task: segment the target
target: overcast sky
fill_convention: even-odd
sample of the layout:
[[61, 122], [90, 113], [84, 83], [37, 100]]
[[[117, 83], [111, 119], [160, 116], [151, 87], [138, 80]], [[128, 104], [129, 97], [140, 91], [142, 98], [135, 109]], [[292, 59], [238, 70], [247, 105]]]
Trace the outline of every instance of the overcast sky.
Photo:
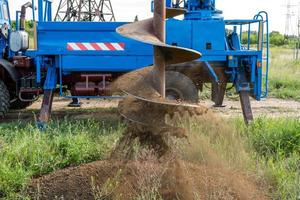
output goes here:
[[[287, 4], [288, 0], [216, 0], [216, 5], [219, 10], [223, 10], [224, 16], [227, 19], [244, 19], [251, 18], [260, 10], [264, 10], [268, 12], [270, 16], [270, 26], [271, 30], [276, 30], [284, 33], [285, 29], [286, 15], [287, 9], [285, 5]], [[142, 19], [151, 17], [150, 6], [151, 0], [111, 0], [114, 10], [117, 21], [133, 21], [134, 17], [138, 14], [140, 20]], [[298, 7], [300, 0], [290, 0], [292, 5], [296, 5], [292, 7], [292, 13], [293, 15], [291, 23], [291, 33], [297, 31], [296, 19], [298, 15]], [[27, 2], [29, 0], [9, 0], [13, 19], [15, 18], [15, 13], [16, 9], [20, 9], [21, 5]], [[53, 0], [54, 10], [56, 10], [59, 0]], [[30, 13], [28, 16], [31, 17]]]

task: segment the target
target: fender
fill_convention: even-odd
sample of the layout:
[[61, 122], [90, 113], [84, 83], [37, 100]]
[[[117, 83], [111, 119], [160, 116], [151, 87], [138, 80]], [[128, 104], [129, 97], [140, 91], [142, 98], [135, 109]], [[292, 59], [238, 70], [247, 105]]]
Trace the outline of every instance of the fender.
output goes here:
[[0, 59], [0, 67], [3, 67], [8, 73], [12, 79], [13, 81], [17, 83], [19, 79], [20, 76], [18, 71], [16, 69], [13, 64], [8, 61], [4, 59]]

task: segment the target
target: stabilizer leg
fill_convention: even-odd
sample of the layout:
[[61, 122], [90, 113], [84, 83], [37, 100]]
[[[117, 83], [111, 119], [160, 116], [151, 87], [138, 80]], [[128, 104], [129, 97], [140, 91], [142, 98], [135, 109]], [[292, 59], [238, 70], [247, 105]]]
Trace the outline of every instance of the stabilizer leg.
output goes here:
[[215, 104], [214, 107], [223, 107], [223, 103], [225, 95], [227, 83], [221, 82], [223, 83], [212, 83], [212, 95], [211, 93], [212, 100]]
[[239, 93], [241, 105], [243, 113], [244, 119], [246, 124], [248, 124], [253, 121], [254, 118], [253, 117], [251, 105], [249, 96], [249, 92], [247, 91], [240, 91]]
[[54, 92], [54, 90], [45, 90], [42, 104], [40, 112], [38, 119], [38, 124], [39, 128], [43, 128], [49, 121], [51, 117], [51, 112], [53, 100]]

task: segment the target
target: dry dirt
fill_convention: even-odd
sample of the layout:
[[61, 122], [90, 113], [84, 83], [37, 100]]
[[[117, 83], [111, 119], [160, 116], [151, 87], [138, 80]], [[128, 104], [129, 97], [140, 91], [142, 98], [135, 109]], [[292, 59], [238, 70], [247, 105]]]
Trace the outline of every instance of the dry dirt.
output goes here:
[[[225, 170], [222, 168], [216, 168], [209, 166], [201, 165], [197, 165], [189, 163], [171, 164], [166, 168], [163, 163], [155, 163], [148, 161], [133, 161], [124, 163], [117, 161], [99, 161], [85, 165], [61, 170], [46, 176], [33, 180], [29, 189], [31, 196], [40, 199], [98, 199], [119, 199], [132, 199], [139, 192], [138, 183], [144, 178], [139, 175], [151, 177], [150, 172], [155, 173], [159, 170], [167, 170], [162, 179], [162, 183], [163, 189], [160, 189], [163, 199], [167, 200], [180, 199], [184, 200], [217, 199], [222, 199], [226, 200], [233, 199], [249, 200], [256, 199], [268, 199], [264, 195], [262, 190], [252, 177], [242, 172]], [[118, 179], [119, 183], [111, 182], [111, 188], [107, 188], [103, 191], [106, 186], [108, 180], [113, 180], [117, 173], [121, 173], [121, 178]], [[143, 174], [139, 174], [139, 171], [145, 172]]]
[[[85, 99], [80, 101], [83, 103], [81, 108], [68, 108], [67, 106], [71, 100], [63, 98], [55, 97], [53, 105], [53, 114], [54, 118], [63, 118], [64, 116], [68, 116], [75, 119], [95, 118], [103, 116], [103, 108], [117, 108], [119, 100], [87, 100]], [[253, 100], [251, 101], [254, 117], [264, 116], [269, 117], [292, 117], [296, 118], [300, 117], [300, 102], [291, 100], [285, 100], [273, 98], [268, 98], [259, 102]], [[201, 101], [201, 105], [202, 104], [211, 109], [215, 112], [225, 117], [242, 117], [241, 107], [239, 101], [234, 101], [226, 99], [224, 102], [225, 107], [219, 108], [213, 107], [213, 103], [209, 100]], [[36, 116], [41, 106], [41, 99], [40, 99], [25, 110], [10, 111], [7, 116], [2, 122], [11, 122], [16, 120], [27, 121], [32, 121]], [[107, 111], [104, 114], [109, 116], [111, 112]], [[98, 112], [90, 112], [94, 110]]]
[[[258, 101], [252, 100], [251, 103], [253, 111], [254, 117], [258, 117], [263, 116], [274, 118], [279, 117], [290, 117], [299, 118], [300, 116], [300, 103], [299, 101], [289, 100], [285, 100], [273, 98], [267, 98], [260, 101]], [[216, 108], [212, 107], [212, 109], [219, 113], [223, 116], [227, 117], [231, 117], [242, 116], [241, 111], [240, 102], [238, 101], [231, 101], [227, 99], [224, 102], [225, 107], [221, 108]], [[212, 104], [210, 101], [204, 101], [204, 105], [210, 106], [211, 108]]]

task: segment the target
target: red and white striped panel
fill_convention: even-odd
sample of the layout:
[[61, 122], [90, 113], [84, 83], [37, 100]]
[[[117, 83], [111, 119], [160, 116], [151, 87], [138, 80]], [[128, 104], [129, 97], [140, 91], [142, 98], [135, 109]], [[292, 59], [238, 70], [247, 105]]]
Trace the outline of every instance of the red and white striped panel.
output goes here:
[[125, 44], [123, 43], [67, 43], [67, 50], [72, 51], [124, 51], [125, 49]]

